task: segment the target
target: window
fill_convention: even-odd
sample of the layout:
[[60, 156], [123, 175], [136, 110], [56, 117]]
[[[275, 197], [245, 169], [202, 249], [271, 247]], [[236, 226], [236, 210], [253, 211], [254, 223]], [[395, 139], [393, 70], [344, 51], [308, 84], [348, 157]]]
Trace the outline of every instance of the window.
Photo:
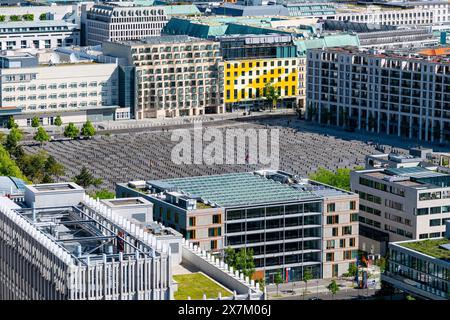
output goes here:
[[167, 210], [166, 217], [167, 220], [171, 220], [172, 216], [171, 218], [171, 210], [169, 210], [171, 209]]
[[332, 236], [338, 236], [338, 228], [336, 227], [332, 229]]
[[335, 240], [327, 240], [326, 243], [326, 249], [334, 249], [335, 247]]
[[335, 212], [335, 203], [330, 203], [328, 204], [327, 205], [327, 212]]
[[179, 214], [177, 213], [175, 213], [175, 220], [174, 218], [175, 223], [178, 223], [179, 221]]
[[196, 224], [196, 218], [194, 217], [189, 217], [189, 226], [195, 226]]
[[346, 246], [346, 239], [340, 239], [340, 248], [345, 248]]
[[428, 208], [418, 208], [416, 211], [416, 213], [418, 216], [421, 215], [425, 215], [429, 214]]
[[356, 208], [356, 201], [350, 201], [350, 210], [355, 210]]
[[186, 238], [187, 240], [191, 239], [195, 239], [196, 235], [196, 230], [190, 230], [189, 231], [188, 230], [186, 234]]
[[349, 260], [352, 259], [352, 251], [350, 250], [346, 251], [344, 251], [344, 258], [345, 260]]
[[211, 237], [220, 236], [221, 234], [221, 228], [219, 227], [217, 228], [209, 228], [208, 231], [208, 236]]
[[213, 220], [213, 224], [216, 224], [221, 223], [221, 215], [219, 214], [215, 215], [213, 215], [213, 219], [211, 220]]
[[326, 260], [327, 262], [334, 261], [334, 252], [330, 252], [332, 253], [326, 253]]
[[354, 247], [356, 243], [356, 238], [349, 238], [349, 245], [350, 247]]
[[441, 223], [441, 219], [431, 219], [429, 222], [430, 227], [437, 226], [439, 226]]
[[430, 210], [430, 214], [440, 214], [441, 212], [441, 207], [431, 207]]
[[327, 216], [327, 224], [338, 224], [339, 222], [339, 217], [338, 215], [334, 215], [332, 216]]
[[441, 233], [440, 232], [436, 232], [434, 233], [430, 233], [430, 238], [437, 238], [441, 236]]
[[211, 246], [211, 250], [213, 250], [217, 249], [217, 240], [213, 240], [210, 242]]
[[347, 235], [352, 234], [352, 227], [350, 226], [346, 226], [342, 227], [342, 233], [343, 235]]
[[350, 216], [350, 221], [353, 222], [358, 221], [358, 213], [352, 213]]
[[419, 235], [419, 239], [424, 239], [428, 238], [428, 234], [426, 232], [425, 234], [421, 234]]

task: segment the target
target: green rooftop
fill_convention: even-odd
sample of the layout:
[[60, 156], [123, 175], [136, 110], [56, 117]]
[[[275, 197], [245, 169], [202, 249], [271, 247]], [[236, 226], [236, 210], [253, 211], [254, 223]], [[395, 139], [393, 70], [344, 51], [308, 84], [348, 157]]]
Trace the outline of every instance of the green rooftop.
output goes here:
[[212, 202], [222, 207], [231, 207], [243, 205], [251, 205], [286, 202], [318, 198], [316, 195], [308, 191], [304, 191], [296, 189], [290, 186], [261, 176], [256, 174], [246, 172], [244, 173], [234, 173], [218, 175], [192, 177], [154, 181], [149, 181], [152, 183], [174, 188], [196, 197], [200, 197], [210, 202]]
[[203, 294], [205, 294], [207, 298], [217, 298], [220, 291], [223, 297], [233, 296], [229, 290], [215, 282], [208, 277], [201, 273], [193, 273], [191, 274], [173, 275], [173, 279], [178, 282], [178, 290], [174, 294], [174, 300], [187, 300], [189, 296], [193, 300], [203, 300]]
[[450, 239], [431, 239], [416, 241], [401, 243], [399, 245], [419, 252], [433, 257], [441, 260], [450, 261], [450, 250], [444, 249], [439, 246], [442, 245], [450, 244]]

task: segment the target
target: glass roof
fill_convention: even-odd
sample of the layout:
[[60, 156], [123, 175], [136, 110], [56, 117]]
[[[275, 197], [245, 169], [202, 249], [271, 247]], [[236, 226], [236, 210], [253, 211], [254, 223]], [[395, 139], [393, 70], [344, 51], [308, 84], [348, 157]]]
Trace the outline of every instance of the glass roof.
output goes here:
[[199, 197], [223, 207], [229, 207], [243, 205], [251, 205], [268, 203], [283, 202], [299, 200], [318, 199], [318, 196], [308, 191], [298, 190], [288, 185], [251, 173], [232, 173], [229, 174], [172, 179], [163, 180], [164, 183], [172, 186], [188, 194], [193, 197]]

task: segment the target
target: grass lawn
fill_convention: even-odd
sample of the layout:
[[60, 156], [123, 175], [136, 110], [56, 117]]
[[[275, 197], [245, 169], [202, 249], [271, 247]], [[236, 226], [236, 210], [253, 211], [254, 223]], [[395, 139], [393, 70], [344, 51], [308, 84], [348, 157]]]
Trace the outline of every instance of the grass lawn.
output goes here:
[[450, 240], [446, 239], [428, 239], [419, 241], [403, 243], [401, 245], [408, 248], [415, 250], [442, 260], [450, 261], [450, 251], [439, 247], [439, 245], [446, 244], [450, 244]]
[[203, 300], [203, 294], [205, 293], [207, 298], [218, 298], [218, 292], [221, 292], [223, 297], [232, 295], [232, 293], [219, 285], [207, 277], [200, 273], [191, 273], [193, 274], [173, 275], [173, 279], [178, 282], [178, 290], [174, 294], [175, 300], [187, 300], [188, 296], [193, 300]]

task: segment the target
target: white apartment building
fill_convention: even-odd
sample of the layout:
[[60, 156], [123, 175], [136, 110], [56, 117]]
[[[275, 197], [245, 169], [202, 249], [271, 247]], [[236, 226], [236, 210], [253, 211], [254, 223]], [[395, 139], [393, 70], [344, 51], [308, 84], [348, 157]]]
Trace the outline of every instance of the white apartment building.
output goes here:
[[135, 90], [134, 111], [135, 119], [187, 116], [224, 113], [223, 94], [223, 66], [218, 42], [184, 36], [166, 36], [162, 37], [149, 37], [145, 39], [120, 43], [116, 42], [105, 42], [102, 46], [105, 55], [126, 59], [126, 66], [135, 67], [135, 87], [128, 90]]
[[81, 26], [84, 31], [82, 43], [88, 45], [98, 45], [105, 41], [111, 41], [115, 42], [142, 38], [152, 36], [156, 37], [161, 35], [161, 31], [168, 21], [163, 7], [155, 6], [137, 6], [132, 3], [126, 2], [116, 2], [118, 3], [97, 4], [88, 9], [82, 6], [82, 11]]
[[359, 195], [360, 200], [359, 205], [359, 233], [360, 237], [359, 242], [360, 249], [366, 252], [385, 255], [388, 242], [434, 238], [438, 238], [444, 235], [445, 229], [445, 221], [450, 219], [450, 175], [446, 169], [436, 166], [419, 166], [419, 159], [416, 166], [411, 166], [412, 156], [389, 155], [389, 161], [398, 163], [398, 165], [360, 170], [351, 172], [351, 190]]
[[35, 116], [39, 117], [43, 125], [52, 124], [56, 115], [60, 115], [64, 122], [83, 122], [87, 120], [95, 121], [100, 120], [114, 120], [114, 111], [118, 103], [118, 67], [116, 63], [97, 63], [89, 60], [85, 61], [56, 63], [40, 63], [34, 60], [32, 54], [11, 52], [1, 56], [2, 61], [9, 59], [8, 63], [2, 62], [3, 66], [8, 65], [8, 67], [0, 69], [0, 85], [1, 91], [0, 110], [14, 109], [18, 114], [14, 116], [20, 126], [31, 126], [31, 119]]
[[390, 25], [407, 26], [422, 25], [443, 24], [449, 21], [449, 6], [448, 2], [438, 1], [419, 1], [417, 2], [408, 2], [412, 6], [404, 9], [396, 8], [384, 8], [377, 6], [368, 6], [367, 9], [347, 9], [345, 8], [335, 14], [327, 16], [327, 19], [335, 19], [339, 21], [346, 21]]
[[54, 48], [64, 46], [80, 44], [80, 32], [76, 24], [71, 23], [60, 20], [56, 21], [52, 20], [47, 21], [13, 22], [0, 23], [0, 50], [7, 50], [29, 48], [36, 48], [40, 49], [47, 48]]

